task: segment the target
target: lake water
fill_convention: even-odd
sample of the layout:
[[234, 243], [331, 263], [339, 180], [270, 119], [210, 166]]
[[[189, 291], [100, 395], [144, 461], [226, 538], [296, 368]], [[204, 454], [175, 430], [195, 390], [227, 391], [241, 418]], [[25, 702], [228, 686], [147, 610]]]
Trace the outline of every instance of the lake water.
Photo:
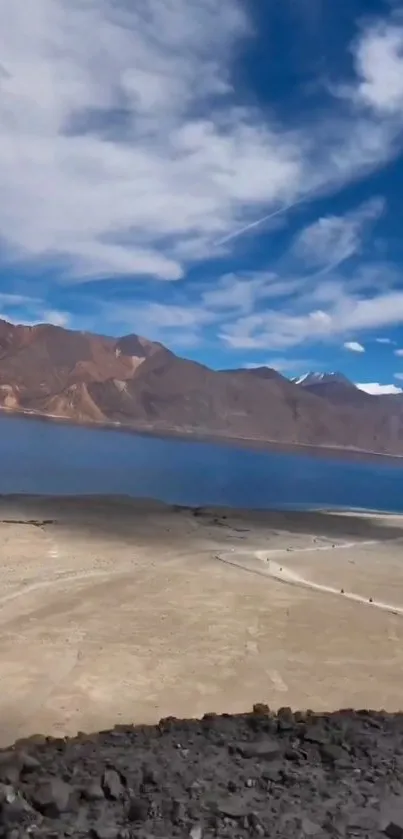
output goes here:
[[319, 507], [376, 509], [403, 513], [403, 467], [384, 459], [362, 462], [244, 449], [224, 445], [140, 436], [119, 431], [97, 430], [41, 421], [3, 416], [0, 420], [0, 494], [115, 494], [154, 498], [170, 503], [193, 506], [214, 505], [263, 508]]

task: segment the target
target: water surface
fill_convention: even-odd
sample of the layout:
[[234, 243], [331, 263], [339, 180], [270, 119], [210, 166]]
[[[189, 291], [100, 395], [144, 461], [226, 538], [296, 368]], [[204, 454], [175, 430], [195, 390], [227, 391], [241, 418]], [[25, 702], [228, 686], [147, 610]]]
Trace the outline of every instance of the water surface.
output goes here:
[[118, 431], [102, 430], [7, 416], [0, 418], [0, 494], [16, 493], [62, 495], [89, 494], [113, 494], [155, 498], [166, 502], [192, 506], [215, 505], [262, 508], [296, 508], [311, 507], [373, 509], [403, 513], [403, 466], [382, 458], [367, 462], [290, 453], [242, 449], [232, 445], [164, 439]]

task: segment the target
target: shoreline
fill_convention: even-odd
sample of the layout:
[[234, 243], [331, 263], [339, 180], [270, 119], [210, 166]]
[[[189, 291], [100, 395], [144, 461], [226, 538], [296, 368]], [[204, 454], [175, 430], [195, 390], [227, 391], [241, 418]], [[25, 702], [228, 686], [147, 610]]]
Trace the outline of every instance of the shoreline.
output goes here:
[[[399, 520], [403, 519], [403, 512], [398, 510], [393, 511], [380, 509], [342, 506], [308, 506], [299, 505], [272, 507], [233, 507], [226, 505], [202, 505], [178, 504], [164, 501], [156, 497], [138, 497], [125, 494], [87, 494], [77, 493], [68, 495], [36, 493], [0, 493], [0, 515], [2, 505], [25, 503], [29, 504], [73, 506], [78, 503], [87, 504], [90, 512], [92, 505], [108, 503], [114, 505], [119, 511], [131, 506], [133, 512], [144, 511], [148, 513], [191, 514], [197, 519], [205, 517], [246, 517], [251, 516], [259, 519], [280, 516], [291, 521], [295, 518], [307, 520], [316, 520], [316, 516], [345, 517], [355, 517], [359, 519], [375, 519], [381, 517], [388, 520], [395, 518]], [[0, 518], [0, 524], [5, 521]]]
[[173, 439], [179, 442], [198, 443], [233, 447], [246, 450], [303, 456], [322, 457], [334, 460], [341, 460], [367, 462], [385, 460], [392, 466], [402, 466], [403, 454], [381, 452], [370, 450], [344, 447], [328, 444], [316, 444], [307, 443], [221, 435], [217, 432], [198, 431], [191, 429], [136, 427], [118, 422], [109, 421], [83, 421], [57, 415], [41, 414], [30, 411], [15, 411], [0, 407], [0, 419], [9, 418], [35, 421], [39, 423], [46, 422], [91, 430], [124, 433], [141, 437], [151, 437], [163, 440]]

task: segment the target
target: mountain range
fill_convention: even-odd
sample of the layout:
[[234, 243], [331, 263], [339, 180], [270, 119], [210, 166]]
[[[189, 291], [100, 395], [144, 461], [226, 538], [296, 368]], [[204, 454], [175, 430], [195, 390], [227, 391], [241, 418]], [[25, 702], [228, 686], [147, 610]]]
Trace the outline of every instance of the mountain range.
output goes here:
[[268, 367], [215, 371], [201, 364], [179, 357], [161, 344], [133, 334], [118, 338], [71, 330], [48, 324], [33, 326], [15, 325], [0, 319], [0, 408], [6, 412], [62, 418], [81, 423], [117, 424], [134, 430], [291, 444], [365, 450], [391, 454], [403, 454], [403, 396], [372, 396], [360, 390], [340, 373], [324, 374], [311, 373], [292, 382]]

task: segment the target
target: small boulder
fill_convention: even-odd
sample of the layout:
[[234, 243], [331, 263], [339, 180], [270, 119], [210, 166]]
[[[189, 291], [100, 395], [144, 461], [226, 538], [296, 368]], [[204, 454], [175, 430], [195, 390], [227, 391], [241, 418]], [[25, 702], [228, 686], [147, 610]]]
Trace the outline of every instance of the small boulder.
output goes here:
[[115, 769], [108, 769], [103, 773], [102, 780], [102, 787], [106, 797], [112, 800], [118, 800], [124, 794], [124, 788], [122, 783], [120, 774]]
[[311, 837], [317, 835], [322, 831], [322, 827], [318, 824], [310, 819], [306, 817], [302, 819], [301, 828], [305, 836]]
[[101, 822], [92, 827], [90, 835], [95, 839], [116, 839], [119, 835], [120, 829], [115, 825], [108, 825]]
[[245, 797], [232, 795], [226, 799], [219, 800], [216, 805], [216, 809], [219, 814], [223, 816], [234, 820], [238, 820], [248, 816], [250, 809], [249, 802]]
[[129, 803], [127, 814], [127, 818], [129, 822], [143, 822], [147, 820], [148, 814], [148, 804], [146, 800], [139, 798], [132, 798]]
[[88, 801], [98, 801], [104, 799], [104, 793], [100, 782], [92, 781], [87, 785], [83, 787], [81, 793], [83, 798]]
[[235, 750], [247, 759], [256, 759], [273, 760], [281, 754], [281, 746], [276, 740], [269, 738], [265, 738], [256, 742], [242, 742], [235, 744]]
[[379, 823], [379, 829], [390, 839], [403, 839], [403, 796], [392, 796], [385, 801], [381, 807]]
[[31, 799], [35, 809], [44, 815], [51, 818], [56, 818], [61, 814], [70, 810], [72, 805], [73, 795], [74, 790], [71, 786], [60, 778], [52, 777], [37, 785], [34, 791], [31, 795]]

